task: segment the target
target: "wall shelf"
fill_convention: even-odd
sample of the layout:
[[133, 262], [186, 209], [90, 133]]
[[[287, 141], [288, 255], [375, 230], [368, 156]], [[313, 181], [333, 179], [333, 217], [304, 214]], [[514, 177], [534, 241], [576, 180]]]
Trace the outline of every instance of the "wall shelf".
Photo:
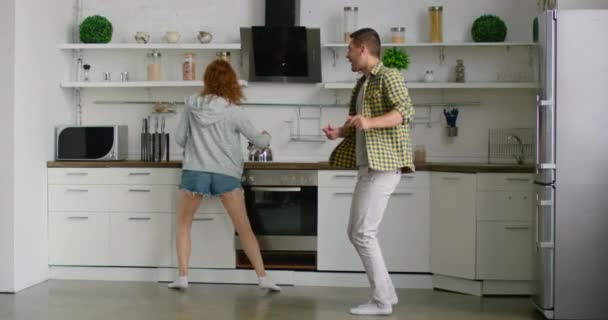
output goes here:
[[[410, 89], [535, 89], [539, 86], [534, 82], [467, 82], [463, 83], [449, 82], [432, 82], [428, 83], [422, 82], [406, 82], [407, 87]], [[342, 90], [351, 90], [355, 87], [355, 82], [336, 82], [332, 83], [323, 83], [323, 89]]]
[[82, 44], [62, 44], [57, 47], [63, 50], [85, 50], [89, 49], [102, 50], [130, 49], [151, 50], [241, 50], [241, 43], [213, 43], [205, 44], [191, 43], [177, 44], [155, 43], [144, 44], [130, 43], [120, 43], [98, 44]]
[[[537, 44], [533, 42], [490, 42], [486, 43], [476, 42], [443, 42], [441, 43], [382, 43], [382, 47], [500, 47], [523, 46], [536, 46]], [[328, 43], [323, 45], [323, 47], [328, 48], [345, 48], [349, 45], [345, 43]]]
[[[124, 82], [116, 81], [107, 81], [85, 82], [79, 82], [65, 81], [61, 82], [61, 87], [64, 88], [152, 88], [175, 87], [202, 87], [202, 81], [198, 80], [194, 81], [128, 81]], [[244, 80], [239, 80], [240, 85], [244, 87], [248, 86], [248, 82]]]

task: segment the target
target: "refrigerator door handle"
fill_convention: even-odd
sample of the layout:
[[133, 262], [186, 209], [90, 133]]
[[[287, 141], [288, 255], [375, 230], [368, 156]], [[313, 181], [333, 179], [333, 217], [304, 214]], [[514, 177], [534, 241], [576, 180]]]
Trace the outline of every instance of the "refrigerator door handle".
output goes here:
[[[535, 109], [536, 115], [536, 128], [535, 132], [536, 136], [535, 145], [535, 163], [538, 164], [539, 162], [539, 158], [540, 130], [540, 110], [539, 106], [540, 102], [540, 95], [537, 95], [536, 98], [536, 111]], [[537, 175], [538, 173], [538, 168], [536, 171]]]

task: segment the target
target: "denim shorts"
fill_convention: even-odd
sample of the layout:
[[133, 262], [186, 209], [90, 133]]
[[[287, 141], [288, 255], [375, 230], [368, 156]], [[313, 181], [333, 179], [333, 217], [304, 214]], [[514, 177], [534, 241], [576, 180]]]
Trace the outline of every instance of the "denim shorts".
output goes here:
[[242, 189], [241, 181], [234, 177], [223, 174], [199, 171], [187, 170], [182, 170], [182, 175], [181, 182], [178, 189], [189, 191], [196, 194], [200, 194], [208, 196], [218, 196], [231, 191], [239, 189]]

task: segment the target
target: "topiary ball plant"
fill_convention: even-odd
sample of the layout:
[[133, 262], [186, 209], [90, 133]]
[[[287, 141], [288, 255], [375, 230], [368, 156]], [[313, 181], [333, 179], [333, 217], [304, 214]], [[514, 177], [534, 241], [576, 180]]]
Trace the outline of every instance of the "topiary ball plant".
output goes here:
[[383, 64], [387, 67], [396, 69], [400, 70], [404, 70], [408, 69], [410, 62], [410, 57], [407, 51], [403, 51], [396, 48], [390, 48], [384, 52], [382, 59]]
[[507, 32], [507, 27], [504, 21], [499, 17], [495, 15], [486, 14], [479, 17], [474, 21], [471, 32], [472, 33], [472, 37], [475, 42], [504, 42], [506, 38]]
[[81, 42], [86, 43], [109, 43], [112, 38], [113, 29], [112, 25], [108, 19], [102, 16], [97, 15], [87, 17], [80, 25], [79, 28], [80, 34], [80, 38]]

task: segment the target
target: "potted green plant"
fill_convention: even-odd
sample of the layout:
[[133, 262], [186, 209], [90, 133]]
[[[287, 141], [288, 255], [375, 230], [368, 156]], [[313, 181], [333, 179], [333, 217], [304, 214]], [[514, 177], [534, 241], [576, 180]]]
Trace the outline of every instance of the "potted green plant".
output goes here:
[[474, 21], [471, 31], [472, 37], [475, 42], [503, 42], [505, 41], [508, 29], [504, 21], [499, 17], [495, 15], [487, 14], [479, 17]]
[[390, 48], [384, 52], [382, 59], [383, 64], [387, 67], [396, 69], [401, 70], [407, 70], [409, 66], [410, 62], [410, 57], [407, 51], [394, 48]]
[[97, 15], [87, 17], [80, 25], [79, 28], [80, 34], [80, 38], [81, 42], [86, 43], [109, 43], [112, 38], [113, 29], [112, 25], [108, 19], [102, 16]]

